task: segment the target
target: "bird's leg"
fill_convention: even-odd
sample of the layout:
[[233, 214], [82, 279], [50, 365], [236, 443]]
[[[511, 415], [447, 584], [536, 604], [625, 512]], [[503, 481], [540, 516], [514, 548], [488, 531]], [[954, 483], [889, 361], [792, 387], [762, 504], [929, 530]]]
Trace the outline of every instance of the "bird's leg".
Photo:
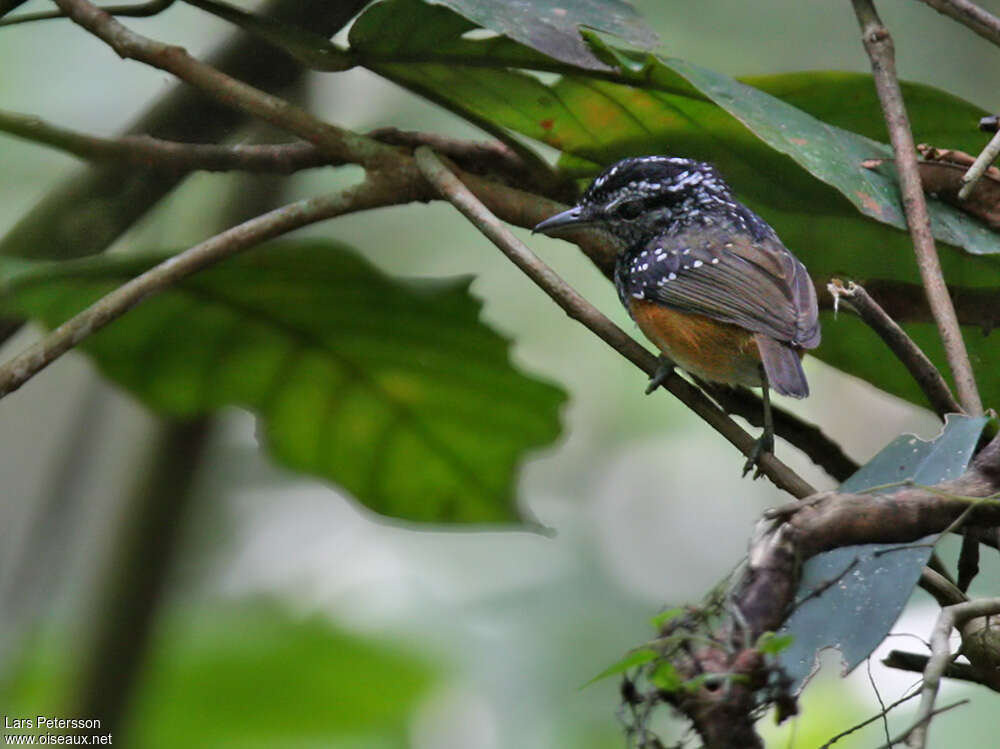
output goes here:
[[675, 363], [664, 355], [658, 356], [658, 367], [651, 377], [645, 391], [647, 395], [652, 393], [657, 389], [673, 374], [675, 367]]
[[766, 453], [774, 454], [774, 426], [770, 402], [768, 381], [762, 363], [760, 369], [762, 388], [762, 395], [764, 423], [762, 434], [755, 443], [744, 465], [742, 474], [744, 478], [755, 465], [756, 471], [753, 477], [756, 481], [763, 473], [759, 460]]

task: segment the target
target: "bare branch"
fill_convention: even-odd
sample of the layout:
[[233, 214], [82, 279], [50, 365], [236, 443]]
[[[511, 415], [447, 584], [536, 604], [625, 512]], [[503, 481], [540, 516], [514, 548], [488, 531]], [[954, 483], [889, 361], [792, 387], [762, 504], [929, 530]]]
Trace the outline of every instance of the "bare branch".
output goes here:
[[370, 177], [361, 184], [330, 195], [302, 200], [266, 213], [221, 233], [159, 264], [114, 290], [49, 333], [41, 340], [0, 367], [0, 398], [15, 390], [61, 355], [147, 298], [199, 270], [249, 248], [303, 226], [350, 212], [406, 202], [426, 197], [407, 183], [403, 184], [384, 177]]
[[[1000, 691], [1000, 681], [997, 677], [986, 674], [971, 664], [959, 662], [950, 662], [941, 676], [943, 677], [977, 684], [988, 687], [994, 691]], [[910, 652], [894, 650], [882, 661], [884, 666], [901, 670], [923, 674], [928, 664], [929, 656]]]
[[[126, 17], [149, 17], [158, 14], [173, 5], [175, 0], [151, 0], [148, 2], [123, 5], [107, 6], [102, 7], [103, 11], [111, 15]], [[65, 18], [66, 14], [60, 11], [43, 11], [20, 15], [11, 18], [0, 20], [0, 26], [10, 26], [38, 21]]]
[[966, 413], [977, 416], [984, 412], [956, 314], [944, 281], [931, 229], [929, 216], [917, 165], [917, 155], [909, 122], [895, 69], [894, 49], [890, 35], [878, 16], [872, 0], [852, 0], [862, 33], [863, 44], [870, 57], [874, 79], [895, 155], [895, 162], [899, 177], [903, 203], [923, 284], [941, 337], [956, 385], [959, 399]]
[[965, 25], [977, 34], [996, 45], [1000, 45], [1000, 19], [968, 0], [922, 0], [928, 5], [943, 14]]
[[[584, 325], [626, 358], [651, 376], [658, 368], [657, 358], [622, 330], [573, 289], [510, 232], [437, 157], [428, 147], [420, 147], [415, 153], [419, 168], [434, 187], [462, 213], [571, 317]], [[663, 385], [719, 432], [745, 455], [749, 455], [754, 446], [755, 440], [726, 415], [698, 390], [674, 373]], [[779, 487], [800, 498], [813, 493], [813, 488], [773, 455], [767, 454], [762, 460], [764, 473]]]
[[869, 295], [862, 286], [850, 281], [846, 286], [838, 279], [833, 279], [827, 287], [835, 300], [846, 301], [852, 310], [875, 331], [904, 365], [921, 388], [937, 414], [943, 419], [946, 414], [961, 412], [961, 407], [955, 400], [944, 379], [930, 360], [905, 332]]
[[88, 135], [47, 123], [36, 117], [0, 110], [0, 130], [35, 142], [45, 144], [90, 161], [112, 161], [142, 167], [182, 173], [199, 170], [212, 171], [241, 171], [288, 174], [301, 170], [330, 164], [331, 160], [310, 143], [295, 143], [271, 145], [225, 145], [185, 143], [160, 139], [148, 136], [128, 135], [117, 138], [103, 138]]
[[136, 60], [169, 72], [213, 97], [261, 118], [314, 144], [330, 157], [374, 169], [385, 167], [405, 168], [398, 160], [399, 149], [379, 143], [369, 138], [321, 121], [301, 108], [227, 75], [189, 55], [183, 48], [158, 42], [131, 31], [115, 19], [86, 0], [55, 0], [60, 8], [75, 22], [105, 42], [122, 58]]
[[950, 633], [953, 628], [972, 618], [988, 616], [1000, 613], [1000, 598], [974, 600], [942, 609], [933, 631], [931, 642], [932, 652], [924, 672], [924, 684], [916, 723], [907, 733], [907, 746], [917, 749], [923, 749], [926, 745], [930, 719], [934, 711], [934, 706], [941, 679], [953, 657], [950, 646]]
[[987, 145], [962, 177], [963, 187], [959, 190], [958, 197], [963, 200], [969, 196], [977, 183], [987, 170], [1000, 155], [1000, 130], [991, 139]]

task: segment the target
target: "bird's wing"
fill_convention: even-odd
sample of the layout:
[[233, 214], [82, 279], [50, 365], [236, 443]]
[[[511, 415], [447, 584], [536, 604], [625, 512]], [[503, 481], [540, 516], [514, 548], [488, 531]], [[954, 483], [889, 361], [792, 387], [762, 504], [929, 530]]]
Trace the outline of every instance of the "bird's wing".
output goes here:
[[704, 315], [805, 348], [814, 348], [820, 341], [816, 292], [805, 268], [781, 243], [774, 234], [757, 239], [742, 233], [707, 232], [702, 230], [651, 243], [631, 260], [633, 279], [640, 282], [644, 297], [681, 311]]

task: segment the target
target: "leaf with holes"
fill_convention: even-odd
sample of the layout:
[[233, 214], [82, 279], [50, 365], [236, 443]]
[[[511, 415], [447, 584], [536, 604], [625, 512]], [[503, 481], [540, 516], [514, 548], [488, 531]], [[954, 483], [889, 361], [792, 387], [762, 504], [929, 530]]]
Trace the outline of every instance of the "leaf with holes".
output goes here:
[[[387, 278], [347, 248], [327, 241], [271, 244], [202, 272], [140, 305], [89, 340], [85, 346], [104, 372], [160, 412], [184, 417], [232, 405], [243, 405], [260, 415], [262, 439], [270, 453], [286, 466], [334, 481], [372, 510], [397, 518], [438, 522], [491, 522], [518, 518], [513, 489], [516, 467], [529, 449], [551, 443], [559, 434], [558, 410], [565, 398], [561, 390], [516, 371], [509, 361], [507, 341], [478, 321], [480, 304], [468, 293], [469, 280], [403, 281]], [[61, 264], [26, 266], [6, 260], [0, 268], [9, 283], [2, 310], [56, 325], [151, 264], [150, 259], [103, 257]]]
[[[925, 545], [905, 544], [870, 544], [837, 549], [817, 555], [804, 563], [796, 597], [796, 605], [777, 637], [793, 636], [791, 643], [777, 654], [778, 661], [792, 679], [796, 690], [802, 687], [815, 670], [818, 652], [827, 648], [839, 649], [846, 673], [863, 661], [887, 635], [907, 602], [931, 553], [934, 539], [929, 538]], [[842, 492], [858, 492], [906, 481], [930, 485], [957, 478], [966, 468], [988, 419], [950, 415], [941, 435], [927, 443], [912, 435], [900, 435], [839, 487]]]

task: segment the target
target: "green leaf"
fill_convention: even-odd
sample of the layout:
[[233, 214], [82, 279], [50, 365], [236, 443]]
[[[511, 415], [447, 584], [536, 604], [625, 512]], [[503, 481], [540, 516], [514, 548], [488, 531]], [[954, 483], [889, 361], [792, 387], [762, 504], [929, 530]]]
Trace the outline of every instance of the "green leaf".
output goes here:
[[[794, 636], [793, 642], [778, 655], [778, 660], [797, 688], [804, 684], [815, 668], [815, 658], [822, 649], [832, 647], [840, 651], [846, 673], [863, 661], [887, 635], [909, 598], [932, 551], [930, 546], [916, 547], [912, 544], [869, 544], [832, 550], [813, 557], [804, 564], [796, 596], [797, 604], [777, 637]], [[839, 487], [842, 492], [858, 492], [906, 481], [929, 485], [955, 478], [965, 471], [988, 419], [950, 415], [940, 435], [928, 443], [912, 435], [900, 435]]]
[[[320, 746], [342, 748], [403, 749], [409, 745], [409, 724], [414, 710], [436, 681], [435, 668], [388, 643], [339, 631], [319, 617], [301, 618], [270, 604], [254, 603], [217, 609], [179, 610], [169, 613], [157, 628], [121, 732], [120, 743], [152, 749], [193, 746], [209, 749], [228, 747]], [[36, 649], [26, 659], [2, 697], [8, 714], [61, 714], [60, 693], [73, 665], [65, 660], [70, 650], [58, 641]]]
[[580, 27], [584, 26], [613, 34], [641, 47], [648, 48], [658, 44], [657, 35], [643, 23], [641, 19], [629, 5], [621, 0], [533, 0], [529, 3], [519, 2], [496, 2], [492, 0], [430, 0], [435, 4], [447, 6], [479, 26], [506, 36], [557, 60], [580, 67], [598, 70], [607, 68], [580, 37]]
[[[870, 75], [824, 72], [795, 73], [738, 81], [680, 60], [620, 52], [585, 31], [590, 47], [619, 68], [609, 73], [562, 68], [507, 39], [465, 40], [461, 18], [437, 24], [422, 23], [434, 10], [413, 0], [397, 0], [372, 7], [370, 23], [358, 22], [352, 50], [373, 69], [489, 129], [509, 128], [562, 151], [563, 170], [581, 178], [624, 156], [646, 153], [675, 153], [716, 163], [743, 200], [772, 224], [787, 245], [804, 261], [822, 291], [828, 279], [836, 276], [874, 286], [894, 283], [892, 295], [880, 298], [943, 372], [948, 368], [934, 324], [908, 299], [922, 299], [920, 281], [908, 235], [900, 230], [902, 215], [893, 178], [860, 167], [864, 158], [887, 155], [883, 120]], [[939, 201], [930, 200], [937, 238], [964, 245], [968, 253], [942, 242], [938, 248], [946, 278], [960, 300], [969, 300], [961, 317], [966, 325], [987, 330], [996, 320], [990, 310], [1000, 307], [1000, 237], [972, 218]], [[824, 342], [814, 355], [895, 395], [926, 406], [921, 390], [874, 334], [849, 314], [836, 319], [824, 312]], [[902, 84], [917, 139], [978, 153], [985, 139], [970, 126], [985, 112], [951, 95], [928, 86]], [[974, 329], [966, 342], [987, 403], [1000, 402], [1000, 379], [989, 375], [1000, 368], [1000, 347]], [[567, 74], [552, 84], [521, 70], [559, 70]]]
[[794, 640], [794, 635], [789, 634], [781, 635], [769, 631], [763, 633], [758, 639], [755, 645], [756, 649], [764, 654], [776, 655], [789, 647]]
[[659, 630], [667, 623], [681, 616], [685, 613], [685, 609], [682, 607], [675, 607], [661, 612], [651, 618], [650, 622], [654, 629]]
[[636, 667], [643, 665], [653, 660], [658, 657], [658, 653], [654, 650], [650, 648], [640, 648], [630, 652], [623, 658], [602, 671], [583, 686], [585, 687], [608, 677], [624, 673], [630, 669]]
[[660, 661], [653, 669], [649, 677], [651, 683], [659, 689], [668, 692], [676, 692], [684, 686], [684, 682], [676, 668], [673, 664], [667, 661]]
[[[274, 457], [291, 468], [332, 480], [374, 511], [401, 519], [440, 522], [496, 522], [517, 518], [513, 486], [517, 466], [528, 449], [551, 443], [559, 434], [558, 409], [566, 397], [559, 389], [521, 374], [510, 365], [507, 341], [479, 322], [480, 303], [468, 293], [469, 279], [405, 281], [388, 278], [348, 249], [329, 241], [270, 244], [201, 272], [134, 309], [84, 344], [103, 372], [160, 412], [184, 417], [238, 404], [259, 414], [264, 444]], [[42, 266], [12, 275], [2, 309], [56, 325], [151, 264], [153, 260], [103, 257], [87, 261]]]

